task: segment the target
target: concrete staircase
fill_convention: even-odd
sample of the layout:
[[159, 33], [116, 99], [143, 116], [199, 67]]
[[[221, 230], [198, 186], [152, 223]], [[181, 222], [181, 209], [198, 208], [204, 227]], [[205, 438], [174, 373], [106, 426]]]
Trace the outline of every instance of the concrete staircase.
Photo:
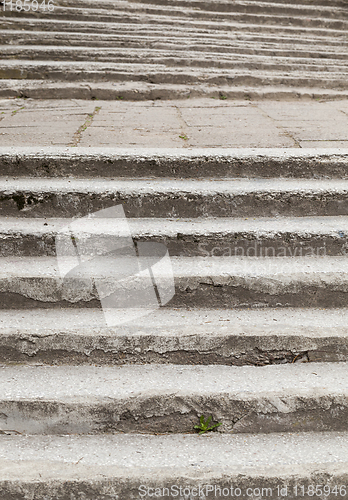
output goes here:
[[348, 0], [297, 0], [290, 2], [279, 0], [266, 1], [186, 0], [101, 1], [81, 0], [56, 0], [54, 12], [42, 11], [17, 12], [8, 8], [1, 12], [1, 31], [0, 96], [9, 97], [100, 99], [166, 99], [198, 96], [251, 98], [346, 97], [348, 90]]
[[[343, 497], [348, 477], [348, 326], [347, 196], [348, 186], [347, 151], [212, 150], [180, 150], [132, 151], [73, 148], [36, 150], [32, 148], [10, 150], [0, 150], [0, 270], [0, 429], [0, 499], [92, 500], [150, 498], [154, 493], [165, 498], [218, 498], [221, 489], [220, 497], [309, 498], [312, 485], [326, 485], [326, 498]], [[114, 327], [103, 326], [103, 315], [94, 290], [72, 294], [59, 276], [54, 238], [68, 220], [123, 203], [135, 243], [162, 242], [169, 248], [175, 280], [175, 295], [169, 303], [146, 317]], [[223, 424], [214, 431], [198, 437], [193, 429], [203, 415]]]

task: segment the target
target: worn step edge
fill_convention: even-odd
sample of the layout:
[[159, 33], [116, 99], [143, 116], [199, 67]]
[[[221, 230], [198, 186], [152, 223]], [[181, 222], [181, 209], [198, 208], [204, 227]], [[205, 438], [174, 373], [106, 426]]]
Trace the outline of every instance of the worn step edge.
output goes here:
[[343, 99], [348, 97], [348, 90], [313, 87], [289, 87], [285, 85], [277, 87], [269, 84], [266, 88], [250, 84], [242, 86], [228, 86], [224, 84], [216, 85], [193, 84], [189, 85], [155, 84], [140, 82], [117, 82], [111, 83], [86, 81], [76, 82], [56, 82], [39, 80], [9, 79], [0, 81], [0, 97], [11, 97], [41, 99], [93, 99], [108, 100], [121, 99], [133, 101], [167, 99], [186, 99], [190, 97], [204, 97], [238, 99], [273, 99], [295, 100], [308, 99]]
[[192, 432], [199, 416], [212, 414], [214, 422], [222, 422], [219, 432], [254, 433], [317, 431], [348, 431], [348, 418], [347, 363], [304, 363], [257, 367], [247, 366], [235, 367], [231, 366], [127, 365], [120, 367], [66, 366], [31, 366], [1, 367], [0, 396], [0, 430], [30, 434], [48, 434], [124, 432]]
[[[213, 308], [266, 307], [346, 307], [348, 299], [348, 257], [326, 257], [277, 257], [273, 258], [251, 257], [171, 257], [171, 263], [166, 259], [159, 268], [153, 267], [154, 277], [165, 298], [167, 307], [205, 307], [207, 303]], [[99, 294], [94, 281], [103, 292], [102, 302], [106, 308], [127, 308], [135, 306], [157, 308], [159, 304], [153, 296], [153, 284], [147, 274], [135, 274], [138, 263], [133, 257], [92, 259], [86, 267], [76, 267], [76, 257], [60, 257], [60, 269], [76, 270], [76, 274], [62, 278], [59, 272], [57, 259], [53, 257], [2, 257], [0, 261], [0, 293], [2, 309], [50, 307], [100, 307]], [[148, 258], [139, 259], [141, 266], [149, 266]]]
[[[330, 500], [335, 500], [340, 491], [340, 487], [348, 483], [348, 433], [342, 432], [311, 433], [252, 435], [231, 435], [213, 434], [201, 436], [178, 435], [170, 436], [119, 435], [97, 436], [0, 436], [0, 491], [3, 498], [33, 498], [40, 500], [76, 499], [82, 496], [87, 500], [120, 498], [134, 500], [139, 498], [139, 492], [144, 499], [155, 493], [164, 497], [168, 490], [179, 497], [181, 488], [182, 493], [198, 495], [200, 490], [206, 498], [226, 487], [224, 498], [236, 498], [235, 491], [243, 497], [247, 490], [252, 500], [258, 499], [258, 489], [271, 498], [279, 498], [278, 489], [291, 500], [314, 484], [329, 485], [329, 494], [324, 497]], [[338, 485], [335, 496], [334, 485]]]
[[201, 84], [206, 85], [225, 86], [231, 89], [245, 85], [257, 87], [268, 85], [293, 87], [294, 89], [306, 87], [313, 93], [312, 89], [318, 88], [327, 89], [348, 90], [346, 78], [348, 70], [332, 73], [329, 68], [321, 71], [314, 71], [297, 69], [288, 73], [286, 65], [283, 70], [249, 69], [243, 67], [234, 69], [224, 68], [213, 68], [208, 71], [184, 66], [169, 69], [165, 64], [143, 64], [139, 65], [131, 63], [84, 62], [50, 61], [33, 61], [4, 59], [0, 66], [0, 78], [4, 80], [18, 79], [29, 80], [48, 80], [52, 82], [57, 81], [64, 83], [74, 82], [82, 84], [87, 81], [102, 82], [107, 78], [110, 83], [139, 82], [161, 85], [166, 84], [176, 84], [188, 86]]
[[[348, 309], [334, 310], [304, 309], [237, 310], [233, 311], [204, 309], [185, 310], [165, 309], [161, 308], [144, 317], [140, 309], [138, 319], [112, 327], [105, 326], [104, 315], [100, 309], [63, 309], [55, 310], [39, 309], [34, 311], [20, 310], [0, 310], [0, 363], [93, 364], [121, 365], [130, 363], [197, 364], [256, 365], [307, 362], [329, 362], [348, 361]], [[126, 309], [123, 313], [123, 318], [129, 317], [130, 310]]]
[[[0, 147], [0, 175], [5, 176], [50, 177], [68, 177], [71, 183], [73, 177], [87, 178], [104, 176], [109, 177], [151, 177], [212, 178], [212, 171], [216, 180], [220, 177], [243, 178], [276, 178], [281, 177], [292, 178], [323, 179], [334, 178], [339, 180], [348, 178], [348, 149], [340, 148], [304, 149], [274, 148], [193, 148], [188, 149], [170, 148], [124, 148], [44, 147]], [[22, 186], [32, 181], [24, 180]]]
[[[345, 255], [348, 249], [346, 239], [348, 235], [348, 216], [337, 217], [257, 218], [240, 219], [236, 218], [192, 219], [127, 219], [127, 224], [132, 238], [136, 241], [157, 241], [166, 245], [171, 256], [225, 256], [229, 255], [262, 256], [283, 256], [328, 255], [332, 256]], [[56, 238], [74, 219], [0, 217], [0, 256], [56, 256]], [[74, 231], [75, 238], [82, 242], [96, 236], [114, 238], [125, 237], [124, 226], [119, 226], [116, 219], [98, 219], [87, 219], [84, 230]]]
[[140, 217], [151, 218], [229, 217], [324, 216], [348, 215], [348, 179], [294, 179], [290, 178], [262, 179], [223, 179], [215, 178], [193, 179], [163, 178], [154, 180], [147, 178], [130, 179], [124, 178], [96, 178], [92, 180], [71, 178], [68, 182], [63, 178], [0, 178], [0, 216], [42, 217], [80, 217], [99, 210], [123, 203], [127, 217], [136, 218]]

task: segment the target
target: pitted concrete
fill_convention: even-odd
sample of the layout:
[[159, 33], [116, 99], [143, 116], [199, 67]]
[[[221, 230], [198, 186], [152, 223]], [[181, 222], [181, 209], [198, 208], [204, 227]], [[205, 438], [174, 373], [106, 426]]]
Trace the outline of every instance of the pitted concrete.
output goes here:
[[23, 178], [0, 178], [0, 216], [43, 217], [80, 217], [117, 204], [124, 204], [126, 216], [134, 218], [141, 217], [155, 218], [226, 217], [243, 217], [312, 216], [332, 216], [348, 214], [348, 180], [326, 179], [219, 179], [173, 179], [169, 178], [153, 179], [124, 179], [96, 178], [92, 183], [87, 179], [77, 179], [43, 178]]
[[[159, 268], [156, 279], [171, 280], [173, 272], [175, 287], [175, 295], [166, 306], [183, 308], [192, 307], [206, 307], [207, 302], [213, 308], [260, 307], [345, 307], [348, 299], [348, 257], [308, 257], [263, 258], [259, 257], [171, 257], [171, 267]], [[4, 309], [52, 307], [56, 308], [69, 307], [99, 307], [99, 295], [92, 279], [97, 279], [111, 293], [117, 293], [117, 308], [127, 308], [132, 302], [135, 291], [142, 291], [144, 297], [154, 288], [145, 275], [134, 276], [134, 258], [126, 258], [116, 261], [118, 266], [129, 271], [129, 279], [119, 279], [120, 271], [118, 267], [112, 266], [114, 259], [95, 262], [94, 267], [88, 268], [81, 267], [75, 276], [61, 277], [55, 257], [5, 257], [0, 259], [0, 285], [1, 307]]]
[[[206, 485], [212, 485], [222, 489], [227, 487], [227, 499], [235, 498], [234, 489], [241, 488], [241, 495], [248, 490], [251, 500], [256, 500], [258, 491], [253, 488], [272, 488], [264, 491], [271, 498], [278, 498], [278, 489], [287, 486], [287, 497], [293, 500], [302, 485], [306, 490], [310, 484], [347, 485], [347, 435], [343, 432], [327, 433], [311, 433], [252, 435], [208, 435], [199, 437], [186, 435], [160, 436], [121, 435], [115, 436], [2, 436], [0, 440], [1, 471], [0, 480], [0, 490], [3, 498], [20, 497], [24, 495], [40, 500], [77, 500], [83, 496], [86, 500], [124, 498], [131, 500], [139, 498], [139, 494], [154, 493], [156, 487], [158, 494], [177, 486], [178, 496], [187, 487], [196, 496], [199, 487], [206, 494]], [[332, 488], [326, 497], [330, 500], [336, 498]]]
[[[332, 179], [348, 179], [347, 161], [348, 157], [348, 149], [334, 148], [303, 149], [299, 150], [276, 148], [192, 148], [188, 149], [176, 148], [117, 148], [47, 147], [39, 148], [34, 146], [22, 147], [11, 147], [0, 147], [0, 172], [3, 177], [18, 177], [18, 182], [24, 182], [20, 177], [36, 177], [43, 180], [47, 178], [67, 178], [71, 182], [75, 177], [80, 179], [103, 178], [127, 178], [142, 179], [172, 178], [183, 179], [255, 178]], [[210, 114], [210, 107], [206, 106], [206, 112]], [[45, 104], [39, 111], [45, 111]], [[99, 112], [98, 119], [103, 116]]]
[[[78, 4], [56, 3], [54, 11], [44, 16], [28, 10], [25, 23], [21, 12], [3, 12], [4, 54], [0, 70], [3, 80], [0, 91], [3, 96], [23, 96], [37, 98], [96, 98], [100, 99], [131, 98], [176, 98], [182, 95], [203, 95], [212, 91], [218, 93], [238, 90], [239, 95], [247, 96], [243, 87], [254, 89], [270, 86], [278, 87], [277, 95], [282, 97], [286, 94], [295, 97], [303, 87], [318, 97], [328, 89], [337, 97], [347, 90], [347, 46], [345, 36], [348, 24], [346, 11], [341, 4], [330, 5], [286, 4], [282, 2], [260, 4], [256, 1], [244, 2], [180, 2], [171, 4], [155, 1], [143, 3], [128, 1], [98, 5], [85, 1]], [[139, 83], [140, 87], [130, 92], [120, 86], [124, 82]], [[53, 39], [46, 35], [48, 31], [58, 33]], [[95, 86], [97, 82], [104, 83], [105, 78], [111, 85]], [[118, 93], [112, 87], [112, 82], [118, 84]], [[72, 87], [63, 84], [76, 81]], [[15, 33], [9, 38], [7, 30]], [[33, 80], [32, 85], [24, 80]], [[176, 90], [167, 86], [176, 85]]]
[[[268, 86], [269, 100], [261, 99], [256, 95], [249, 95], [244, 88], [244, 97], [216, 91], [208, 98], [189, 98], [160, 101], [155, 95], [147, 95], [148, 101], [128, 102], [116, 93], [109, 102], [101, 94], [97, 100], [91, 101], [91, 95], [84, 96], [86, 100], [66, 99], [62, 100], [0, 99], [0, 147], [31, 147], [34, 140], [38, 147], [75, 146], [88, 149], [99, 148], [102, 158], [105, 148], [149, 149], [156, 148], [158, 152], [164, 148], [181, 150], [188, 153], [191, 148], [205, 149], [214, 148], [284, 148], [289, 149], [308, 148], [312, 142], [317, 142], [316, 148], [348, 147], [347, 132], [348, 127], [347, 96], [342, 95], [338, 101], [329, 100], [331, 95], [321, 96], [306, 93], [300, 102], [293, 100], [277, 101], [278, 97]], [[74, 142], [75, 134], [80, 128], [79, 140]], [[325, 101], [314, 101], [312, 97], [321, 98]], [[53, 86], [54, 92], [59, 92], [59, 87]], [[162, 100], [168, 98], [163, 93]]]
[[[180, 219], [141, 218], [137, 219], [128, 218], [127, 223], [134, 242], [153, 241], [165, 244], [171, 256], [195, 256], [208, 257], [229, 256], [270, 257], [298, 257], [307, 255], [328, 256], [338, 256], [347, 254], [348, 217], [344, 216], [330, 217], [231, 218], [227, 217], [215, 218]], [[17, 256], [56, 256], [56, 236], [74, 219], [60, 218], [49, 218], [1, 217], [0, 222], [0, 257]], [[80, 242], [88, 242], [89, 237], [117, 238], [126, 236], [123, 230], [112, 219], [89, 220], [88, 229], [74, 233]]]
[[[194, 364], [258, 365], [328, 361], [348, 361], [347, 309], [314, 309], [293, 308], [264, 310], [256, 309], [217, 310], [209, 309], [160, 309], [149, 314], [140, 321], [134, 320], [112, 328], [106, 326], [102, 309], [78, 309], [42, 310], [0, 310], [0, 339], [1, 343], [0, 358], [1, 363], [20, 363], [124, 365], [138, 363], [177, 364], [181, 365]], [[129, 309], [123, 312], [125, 318], [129, 317]]]
[[123, 432], [165, 433], [194, 432], [193, 427], [200, 415], [212, 414], [214, 422], [222, 422], [219, 432], [248, 433], [257, 432], [344, 431], [348, 430], [348, 396], [346, 380], [347, 363], [319, 363], [314, 366], [309, 363], [267, 366], [263, 367], [187, 366], [156, 365], [111, 367], [72, 366], [56, 367], [29, 366], [1, 367], [0, 394], [0, 430], [28, 434], [85, 434]]

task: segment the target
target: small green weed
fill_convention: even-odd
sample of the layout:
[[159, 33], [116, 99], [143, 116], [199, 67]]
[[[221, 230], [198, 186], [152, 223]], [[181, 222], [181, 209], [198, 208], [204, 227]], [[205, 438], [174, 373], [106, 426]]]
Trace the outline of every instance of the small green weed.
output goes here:
[[178, 137], [184, 140], [188, 140], [188, 137], [185, 135], [181, 135]]
[[226, 100], [227, 98], [227, 96], [223, 94], [220, 94], [219, 97], [220, 100]]
[[212, 425], [210, 428], [209, 425], [212, 419], [212, 416], [209, 416], [205, 422], [203, 414], [200, 418], [200, 423], [199, 425], [195, 425], [194, 428], [195, 429], [200, 431], [199, 434], [200, 435], [209, 431], [211, 431], [217, 427], [218, 427], [223, 424], [221, 423], [219, 423]]

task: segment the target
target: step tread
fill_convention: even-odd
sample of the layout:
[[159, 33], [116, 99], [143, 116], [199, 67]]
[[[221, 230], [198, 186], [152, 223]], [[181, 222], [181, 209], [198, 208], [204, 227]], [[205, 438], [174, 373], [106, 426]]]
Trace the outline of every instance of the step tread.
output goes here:
[[220, 179], [212, 177], [208, 179], [194, 179], [160, 178], [155, 180], [150, 178], [115, 178], [115, 179], [96, 177], [91, 184], [89, 179], [73, 178], [68, 179], [62, 178], [44, 178], [22, 177], [18, 178], [0, 177], [0, 192], [2, 196], [10, 195], [17, 192], [28, 193], [35, 195], [42, 193], [53, 193], [57, 194], [78, 193], [85, 194], [100, 193], [123, 193], [129, 195], [135, 194], [154, 195], [160, 193], [170, 195], [184, 194], [199, 195], [213, 195], [226, 196], [258, 193], [263, 194], [292, 193], [302, 195], [317, 193], [332, 193], [342, 194], [348, 192], [348, 179], [328, 179], [260, 178], [253, 179], [237, 178], [230, 178]]
[[[322, 468], [336, 468], [346, 473], [348, 449], [348, 432], [302, 433], [250, 434], [238, 435], [208, 434], [200, 437], [180, 434], [160, 436], [140, 435], [76, 436], [0, 436], [1, 481], [8, 480], [48, 479], [80, 477], [80, 475], [91, 474], [93, 478], [102, 472], [111, 476], [122, 476], [140, 480], [146, 472], [152, 471], [159, 475], [158, 480], [176, 476], [178, 470], [195, 471], [197, 477], [209, 480], [211, 468], [214, 473], [229, 470], [231, 475], [241, 480], [239, 474], [244, 472], [248, 474], [263, 472], [266, 478], [274, 478], [282, 470], [287, 478], [291, 475], [291, 471], [302, 477], [310, 477], [311, 473]], [[50, 466], [42, 467], [43, 462], [49, 462]]]
[[[315, 256], [310, 255], [301, 257], [245, 257], [235, 256], [191, 257], [175, 256], [171, 257], [171, 261], [174, 277], [182, 279], [181, 286], [184, 286], [185, 280], [191, 278], [196, 285], [205, 284], [219, 287], [224, 285], [238, 286], [236, 279], [251, 279], [264, 278], [263, 286], [269, 288], [285, 288], [292, 283], [298, 283], [305, 282], [320, 285], [332, 283], [344, 288], [348, 280], [348, 260], [346, 256]], [[0, 257], [0, 277], [3, 286], [10, 285], [6, 280], [14, 279], [39, 278], [51, 280], [60, 279], [57, 257], [38, 256], [33, 257], [11, 256], [8, 257]], [[118, 257], [116, 261], [134, 270], [134, 257]], [[171, 269], [166, 267], [158, 268], [157, 277], [166, 277], [171, 274]], [[111, 276], [110, 272], [96, 266], [95, 271], [103, 277]], [[75, 258], [64, 257], [68, 264], [75, 262]]]
[[20, 97], [48, 99], [86, 99], [97, 98], [103, 100], [123, 99], [128, 100], [180, 99], [197, 96], [218, 98], [222, 93], [229, 98], [244, 99], [306, 99], [310, 98], [323, 99], [327, 98], [334, 99], [348, 98], [348, 91], [340, 88], [323, 88], [318, 85], [309, 87], [302, 85], [295, 87], [287, 85], [276, 85], [269, 83], [264, 87], [258, 84], [252, 85], [248, 84], [243, 86], [237, 85], [232, 87], [224, 84], [216, 85], [208, 85], [199, 83], [191, 84], [177, 84], [133, 82], [94, 82], [82, 79], [77, 82], [41, 80], [34, 79], [30, 80], [12, 78], [0, 80], [0, 96], [9, 97]]
[[[340, 216], [303, 217], [235, 218], [226, 217], [216, 218], [182, 218], [178, 219], [158, 218], [127, 218], [127, 223], [131, 231], [132, 237], [150, 236], [178, 237], [212, 236], [216, 235], [221, 237], [236, 234], [243, 234], [255, 237], [265, 237], [279, 239], [289, 234], [310, 237], [327, 235], [332, 238], [341, 239], [348, 235], [348, 216]], [[75, 219], [61, 218], [34, 218], [0, 217], [0, 238], [14, 235], [21, 236], [34, 235], [32, 236], [54, 235]], [[110, 219], [92, 219], [88, 221], [88, 231], [92, 234], [104, 233], [119, 235], [121, 230], [114, 221], [110, 223]]]
[[291, 400], [305, 398], [348, 397], [347, 372], [348, 363], [299, 363], [258, 367], [248, 366], [237, 367], [233, 366], [135, 365], [111, 367], [79, 366], [0, 366], [0, 401], [50, 401], [69, 402], [77, 404], [89, 401], [104, 401], [109, 398], [117, 400], [140, 399], [173, 395], [185, 397], [201, 397], [215, 394], [219, 397], [228, 396], [245, 401], [254, 400], [274, 399], [274, 404], [281, 412], [286, 409], [281, 403], [281, 398], [287, 398], [287, 411], [291, 412]]
[[[162, 308], [154, 311], [146, 317], [146, 322], [142, 319], [135, 320], [112, 328], [104, 326], [103, 315], [101, 309], [63, 309], [57, 310], [38, 309], [34, 310], [6, 310], [0, 309], [0, 335], [6, 335], [13, 332], [20, 334], [26, 332], [38, 336], [53, 335], [60, 332], [75, 333], [90, 337], [99, 333], [106, 336], [142, 334], [174, 336], [202, 334], [206, 336], [214, 337], [233, 334], [246, 336], [261, 335], [267, 337], [273, 336], [276, 330], [279, 337], [291, 334], [300, 334], [309, 338], [324, 338], [331, 336], [346, 338], [348, 309], [344, 308], [337, 309], [291, 308], [282, 309], [272, 308], [265, 310], [250, 309], [220, 310], [203, 308], [189, 309], [166, 309]], [[191, 329], [195, 324], [195, 330]]]

